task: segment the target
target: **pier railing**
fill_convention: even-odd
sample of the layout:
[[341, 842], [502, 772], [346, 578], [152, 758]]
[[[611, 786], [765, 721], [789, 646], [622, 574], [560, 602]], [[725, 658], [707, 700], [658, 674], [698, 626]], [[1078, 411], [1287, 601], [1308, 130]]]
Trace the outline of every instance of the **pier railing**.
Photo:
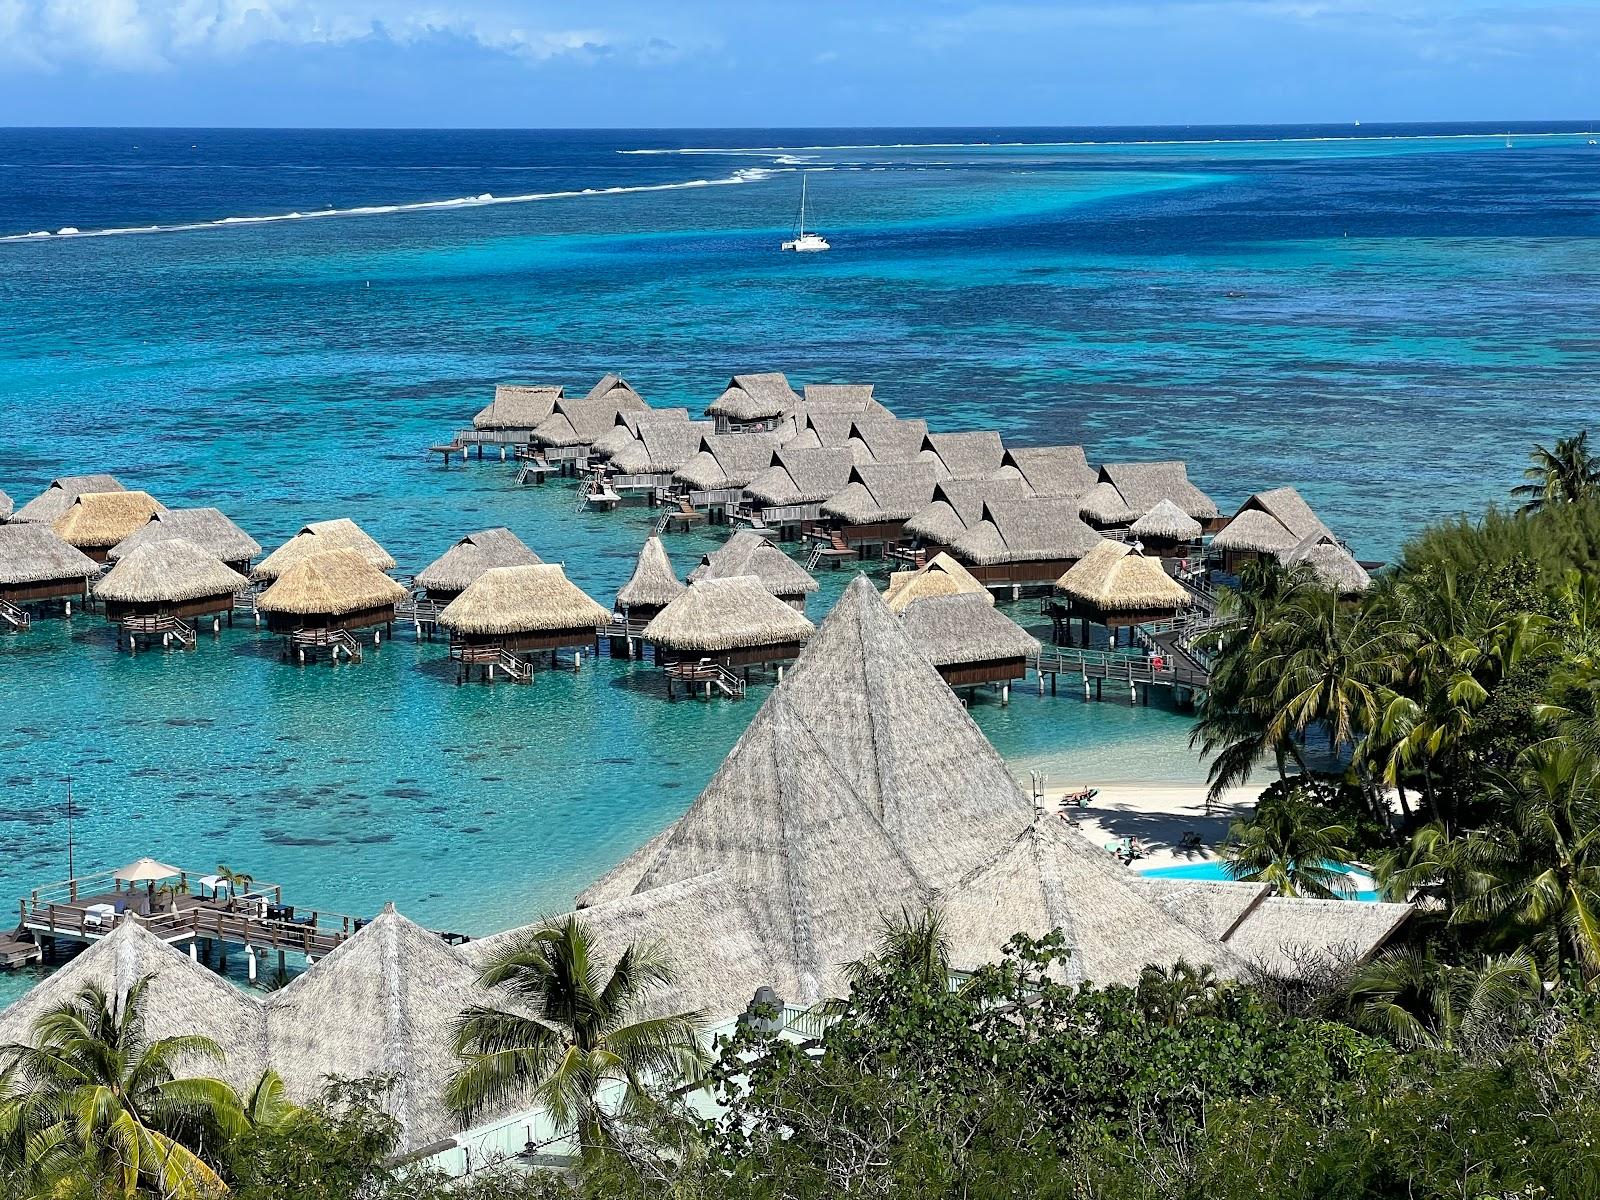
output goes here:
[[1202, 689], [1209, 687], [1209, 673], [1197, 666], [1165, 656], [1158, 669], [1153, 658], [1095, 650], [1053, 647], [1041, 650], [1034, 660], [1034, 670], [1041, 675], [1080, 675], [1086, 680], [1106, 680], [1155, 686], [1184, 686]]

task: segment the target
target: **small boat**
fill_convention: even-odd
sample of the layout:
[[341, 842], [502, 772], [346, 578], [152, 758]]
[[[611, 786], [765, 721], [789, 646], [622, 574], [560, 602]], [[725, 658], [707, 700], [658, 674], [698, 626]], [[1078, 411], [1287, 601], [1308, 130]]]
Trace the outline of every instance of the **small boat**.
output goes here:
[[809, 233], [805, 231], [806, 181], [807, 172], [802, 172], [802, 192], [796, 238], [783, 242], [781, 247], [782, 251], [815, 252], [830, 250], [830, 245], [821, 235], [814, 232]]

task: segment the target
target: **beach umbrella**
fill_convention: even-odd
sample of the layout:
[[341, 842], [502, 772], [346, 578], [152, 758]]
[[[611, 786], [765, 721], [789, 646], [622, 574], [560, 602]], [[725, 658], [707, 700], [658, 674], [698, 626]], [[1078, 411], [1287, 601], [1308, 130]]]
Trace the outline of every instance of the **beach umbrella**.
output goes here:
[[173, 878], [183, 874], [181, 869], [168, 866], [145, 856], [113, 872], [115, 880], [126, 883], [148, 882], [152, 883]]

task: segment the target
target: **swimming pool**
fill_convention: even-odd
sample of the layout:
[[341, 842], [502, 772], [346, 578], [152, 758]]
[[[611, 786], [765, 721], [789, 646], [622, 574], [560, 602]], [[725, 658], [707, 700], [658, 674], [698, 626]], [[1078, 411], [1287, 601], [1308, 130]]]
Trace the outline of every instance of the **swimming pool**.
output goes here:
[[[1207, 860], [1167, 867], [1150, 869], [1140, 872], [1147, 876], [1157, 878], [1231, 881], [1233, 877], [1222, 860]], [[1374, 878], [1358, 869], [1345, 867], [1345, 873], [1351, 878], [1356, 890], [1349, 898], [1361, 901], [1375, 902], [1380, 899]], [[1333, 867], [1343, 864], [1328, 864]]]

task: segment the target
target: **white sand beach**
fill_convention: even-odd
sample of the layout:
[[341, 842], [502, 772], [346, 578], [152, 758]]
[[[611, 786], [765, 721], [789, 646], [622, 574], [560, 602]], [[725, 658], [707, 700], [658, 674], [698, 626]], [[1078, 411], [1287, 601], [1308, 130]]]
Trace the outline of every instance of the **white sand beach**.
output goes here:
[[[1206, 805], [1207, 785], [1164, 782], [1129, 782], [1099, 783], [1088, 780], [1059, 779], [1051, 776], [1044, 796], [1047, 810], [1058, 812], [1087, 838], [1099, 847], [1125, 837], [1140, 839], [1148, 855], [1138, 861], [1141, 869], [1170, 866], [1214, 857], [1214, 847], [1225, 839], [1230, 821], [1251, 811], [1262, 788], [1249, 785], [1227, 789], [1219, 802]], [[1063, 797], [1091, 788], [1098, 792], [1085, 808], [1065, 803]], [[1185, 834], [1192, 831], [1198, 835], [1204, 850], [1187, 852], [1177, 849]], [[1026, 789], [1030, 783], [1025, 774], [1021, 781]]]

